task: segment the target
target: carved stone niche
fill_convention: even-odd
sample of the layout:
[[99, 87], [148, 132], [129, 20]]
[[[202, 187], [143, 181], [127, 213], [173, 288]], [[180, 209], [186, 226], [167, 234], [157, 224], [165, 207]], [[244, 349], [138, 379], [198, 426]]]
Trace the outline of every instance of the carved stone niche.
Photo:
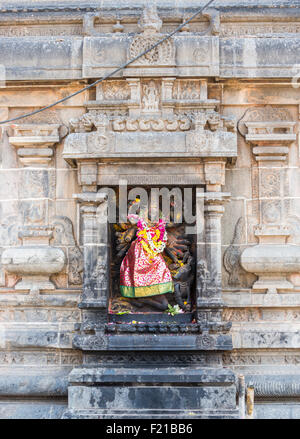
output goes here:
[[244, 124], [246, 142], [250, 144], [257, 163], [259, 204], [260, 208], [260, 222], [255, 228], [254, 233], [259, 242], [257, 245], [246, 248], [241, 255], [241, 265], [245, 270], [258, 276], [258, 280], [252, 286], [253, 291], [265, 291], [272, 292], [290, 290], [294, 288], [293, 284], [288, 280], [286, 276], [300, 271], [300, 246], [288, 244], [287, 240], [291, 233], [288, 224], [289, 213], [287, 204], [283, 200], [290, 194], [286, 182], [286, 163], [290, 145], [297, 139], [293, 131], [295, 123], [287, 110], [268, 106], [264, 108], [251, 110], [245, 117]]
[[[187, 416], [192, 410], [196, 417], [237, 417], [235, 375], [230, 371], [222, 368], [221, 351], [232, 349], [230, 325], [222, 321], [221, 313], [224, 306], [221, 295], [221, 218], [230, 195], [220, 190], [225, 181], [225, 163], [237, 156], [235, 124], [233, 120], [224, 118], [217, 112], [218, 102], [207, 99], [207, 82], [203, 79], [177, 85], [175, 79], [166, 78], [138, 79], [122, 81], [130, 90], [130, 98], [122, 100], [122, 115], [119, 114], [119, 98], [109, 103], [97, 100], [87, 104], [88, 112], [78, 120], [71, 121], [71, 132], [65, 140], [63, 155], [67, 162], [78, 167], [78, 180], [83, 192], [74, 195], [80, 205], [82, 238], [84, 253], [84, 286], [80, 305], [83, 320], [73, 340], [74, 347], [84, 352], [83, 368], [72, 370], [69, 379], [69, 408], [64, 417], [129, 417], [133, 415], [155, 417], [158, 409], [161, 416]], [[194, 260], [192, 272], [196, 280], [190, 283], [192, 294], [192, 309], [172, 317], [163, 311], [143, 308], [118, 314], [123, 301], [118, 296], [118, 266], [115, 262], [119, 252], [128, 247], [117, 247], [113, 225], [109, 223], [112, 191], [118, 193], [117, 202], [127, 204], [127, 189], [145, 188], [191, 188], [193, 192], [193, 205], [195, 212], [195, 222], [193, 232], [191, 250]], [[188, 91], [194, 87], [201, 95], [201, 99], [189, 98]], [[156, 373], [147, 367], [155, 357], [157, 362]], [[177, 394], [179, 398], [168, 397], [166, 393]], [[127, 223], [126, 216], [117, 223]], [[123, 85], [118, 80], [115, 90]]]

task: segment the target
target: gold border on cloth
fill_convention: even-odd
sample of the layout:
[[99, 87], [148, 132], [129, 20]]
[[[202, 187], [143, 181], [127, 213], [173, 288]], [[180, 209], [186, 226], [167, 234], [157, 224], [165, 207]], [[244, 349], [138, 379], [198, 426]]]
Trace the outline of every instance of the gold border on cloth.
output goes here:
[[169, 282], [147, 286], [136, 287], [126, 286], [120, 286], [121, 295], [124, 297], [130, 297], [128, 298], [139, 297], [143, 297], [159, 295], [169, 293], [173, 293], [174, 291], [174, 286], [172, 281], [169, 281]]

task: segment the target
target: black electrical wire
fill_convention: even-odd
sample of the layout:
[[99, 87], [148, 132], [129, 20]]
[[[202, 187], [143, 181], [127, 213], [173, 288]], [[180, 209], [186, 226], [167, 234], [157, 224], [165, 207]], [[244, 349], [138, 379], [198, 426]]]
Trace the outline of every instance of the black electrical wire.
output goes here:
[[51, 108], [87, 90], [112, 76], [137, 60], [171, 37], [185, 26], [211, 4], [215, 0], [211, 0], [205, 4], [205, 5], [192, 15], [189, 19], [184, 22], [173, 31], [161, 39], [144, 51], [135, 57], [125, 63], [113, 71], [108, 74], [85, 87], [53, 103], [32, 112], [14, 118], [8, 119], [4, 121], [0, 121], [0, 125], [19, 120], [36, 114]]

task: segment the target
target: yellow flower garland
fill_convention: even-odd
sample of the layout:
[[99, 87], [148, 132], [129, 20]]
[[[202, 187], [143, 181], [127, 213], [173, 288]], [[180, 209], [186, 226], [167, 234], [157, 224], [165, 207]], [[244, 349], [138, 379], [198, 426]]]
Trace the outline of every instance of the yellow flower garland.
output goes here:
[[[149, 256], [150, 260], [151, 260], [159, 254], [159, 253], [152, 250], [149, 245], [147, 241], [147, 235], [145, 230], [144, 230], [137, 232], [137, 236], [141, 237], [142, 238], [141, 242], [144, 250]], [[159, 245], [160, 245], [162, 241], [158, 241], [158, 238], [160, 234], [160, 230], [156, 230], [155, 235], [152, 239]]]

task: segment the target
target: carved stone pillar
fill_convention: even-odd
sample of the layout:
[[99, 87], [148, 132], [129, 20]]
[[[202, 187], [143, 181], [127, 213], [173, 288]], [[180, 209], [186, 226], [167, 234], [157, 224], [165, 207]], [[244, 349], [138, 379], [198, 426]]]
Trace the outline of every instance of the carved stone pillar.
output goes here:
[[[284, 188], [285, 184], [285, 170], [290, 144], [297, 139], [293, 129], [295, 123], [289, 120], [249, 121], [244, 123], [248, 130], [246, 139], [253, 147], [252, 151], [258, 164], [257, 174], [258, 178], [259, 214], [259, 223], [254, 232], [258, 239], [259, 243], [244, 250], [241, 256], [241, 263], [244, 269], [257, 275], [258, 279], [252, 286], [253, 290], [275, 292], [279, 290], [293, 290], [293, 284], [287, 280], [287, 275], [300, 271], [300, 246], [287, 244], [287, 239], [291, 233], [286, 223], [288, 215], [288, 206], [285, 200]], [[287, 115], [283, 111], [281, 115]]]
[[53, 149], [60, 138], [59, 125], [53, 124], [29, 124], [13, 126], [9, 142], [16, 148], [20, 163], [24, 167], [20, 173], [20, 192], [19, 211], [21, 218], [21, 223], [18, 236], [23, 245], [9, 248], [2, 253], [2, 265], [7, 272], [22, 278], [15, 286], [15, 290], [43, 290], [56, 289], [50, 278], [51, 275], [58, 273], [62, 270], [66, 262], [65, 254], [62, 249], [50, 246], [50, 241], [53, 237], [53, 227], [49, 227], [49, 200], [54, 198], [55, 182], [55, 175], [51, 169], [46, 169], [51, 162], [54, 154]]
[[109, 238], [107, 218], [107, 195], [98, 193], [85, 193], [73, 195], [80, 204], [80, 209], [82, 220], [82, 232], [84, 251], [84, 284], [82, 300], [79, 306], [83, 309], [96, 309], [101, 315], [106, 312], [107, 302], [107, 296], [109, 289]]
[[139, 114], [139, 110], [141, 102], [141, 88], [140, 79], [131, 78], [127, 78], [127, 83], [129, 87], [130, 91], [130, 95], [129, 112], [130, 116], [134, 117], [134, 116]]
[[[223, 305], [221, 294], [221, 278], [222, 266], [221, 243], [221, 218], [224, 212], [224, 204], [229, 198], [231, 194], [216, 192], [203, 192], [197, 189], [197, 220], [200, 215], [200, 209], [204, 207], [204, 227], [202, 232], [200, 228], [197, 240], [197, 300], [198, 320], [207, 321], [212, 320], [221, 320], [221, 316], [220, 311]], [[205, 260], [203, 258], [205, 253]]]

